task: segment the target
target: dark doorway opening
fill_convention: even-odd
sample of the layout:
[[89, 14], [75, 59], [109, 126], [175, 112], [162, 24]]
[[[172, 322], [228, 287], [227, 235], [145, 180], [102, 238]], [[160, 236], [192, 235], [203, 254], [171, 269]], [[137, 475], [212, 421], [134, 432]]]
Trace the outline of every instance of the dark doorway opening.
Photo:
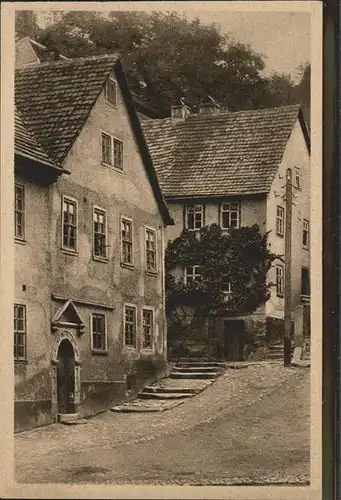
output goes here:
[[58, 351], [57, 378], [58, 411], [60, 413], [66, 414], [66, 413], [75, 413], [75, 406], [74, 402], [75, 394], [75, 357], [73, 348], [69, 340], [65, 339], [60, 344]]
[[243, 361], [245, 327], [243, 320], [224, 320], [224, 356], [227, 361]]

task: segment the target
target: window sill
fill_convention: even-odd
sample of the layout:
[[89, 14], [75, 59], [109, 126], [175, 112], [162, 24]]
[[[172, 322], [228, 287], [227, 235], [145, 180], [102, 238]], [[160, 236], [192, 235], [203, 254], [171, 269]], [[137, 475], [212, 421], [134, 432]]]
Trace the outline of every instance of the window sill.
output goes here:
[[26, 359], [14, 359], [14, 363], [17, 364], [24, 364], [24, 365], [28, 364], [28, 360]]
[[92, 257], [94, 261], [100, 262], [103, 263], [108, 263], [108, 259], [106, 257], [102, 257], [94, 255]]
[[309, 251], [309, 247], [305, 246], [302, 246], [303, 249], [307, 251]]
[[276, 236], [280, 238], [284, 238], [284, 234], [281, 234], [276, 232]]
[[78, 256], [78, 251], [64, 248], [62, 247], [61, 249], [63, 253], [71, 256]]
[[125, 268], [130, 270], [134, 270], [135, 268], [136, 267], [132, 264], [125, 263], [121, 262], [120, 264], [122, 268]]
[[21, 238], [15, 237], [15, 243], [22, 245], [26, 245], [27, 241], [23, 238]]
[[114, 171], [122, 175], [123, 175], [124, 171], [122, 167], [122, 169], [114, 166], [102, 161], [101, 164], [101, 165]]
[[279, 293], [276, 294], [277, 298], [282, 298], [283, 300], [284, 296], [283, 294], [277, 294]]
[[135, 352], [137, 352], [137, 348], [136, 346], [128, 345], [124, 344], [124, 349], [128, 351]]
[[110, 353], [109, 352], [108, 350], [95, 349], [92, 349], [91, 352], [94, 355], [106, 356]]
[[148, 276], [156, 278], [158, 275], [157, 271], [151, 271], [147, 270], [146, 269], [145, 274]]
[[117, 102], [115, 103], [112, 102], [107, 99], [106, 100], [106, 104], [115, 109], [117, 109]]

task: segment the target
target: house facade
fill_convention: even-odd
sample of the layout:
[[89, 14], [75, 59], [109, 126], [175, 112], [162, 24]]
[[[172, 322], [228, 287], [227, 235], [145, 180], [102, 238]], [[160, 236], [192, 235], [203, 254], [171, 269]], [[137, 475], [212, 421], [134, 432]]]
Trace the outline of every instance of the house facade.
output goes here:
[[[143, 123], [144, 131], [159, 177], [162, 188], [175, 224], [166, 230], [166, 240], [174, 240], [185, 227], [194, 232], [207, 225], [218, 223], [224, 231], [234, 227], [258, 225], [262, 233], [269, 232], [268, 242], [270, 251], [282, 257], [275, 260], [268, 276], [268, 282], [273, 284], [270, 299], [250, 315], [232, 318], [224, 318], [213, 326], [208, 321], [195, 349], [212, 356], [218, 355], [232, 359], [241, 359], [249, 356], [243, 348], [248, 341], [254, 345], [250, 355], [255, 356], [255, 350], [259, 347], [257, 355], [261, 355], [270, 343], [283, 335], [284, 301], [285, 207], [286, 171], [291, 168], [293, 197], [292, 212], [292, 320], [295, 326], [295, 344], [302, 345], [304, 329], [308, 334], [309, 320], [305, 306], [309, 302], [310, 190], [310, 150], [308, 133], [300, 108], [296, 106], [233, 113], [221, 112], [215, 103], [203, 106], [198, 114], [191, 114], [186, 106], [180, 105], [173, 108], [171, 117], [161, 120], [150, 120]], [[175, 272], [180, 279], [201, 279], [196, 265], [186, 269], [180, 268]]]
[[31, 64], [16, 68], [15, 101], [17, 109], [15, 171], [15, 303], [14, 307], [15, 405], [16, 431], [60, 420], [92, 415], [134, 395], [145, 381], [163, 373], [166, 365], [166, 323], [164, 303], [164, 229], [172, 220], [163, 198], [118, 56], [100, 57]]

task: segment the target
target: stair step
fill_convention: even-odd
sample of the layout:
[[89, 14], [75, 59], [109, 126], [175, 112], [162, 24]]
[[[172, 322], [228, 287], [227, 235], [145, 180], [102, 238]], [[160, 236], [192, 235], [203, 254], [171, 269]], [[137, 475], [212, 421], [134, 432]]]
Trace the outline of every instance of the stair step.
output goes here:
[[196, 394], [199, 390], [194, 388], [183, 386], [185, 387], [172, 387], [152, 386], [148, 386], [143, 389], [144, 394], [145, 393], [149, 393], [153, 394], [162, 393], [187, 393]]
[[171, 372], [170, 377], [170, 378], [179, 379], [213, 379], [215, 378], [215, 374], [202, 372]]
[[180, 362], [176, 362], [176, 366], [179, 367], [205, 367], [209, 368], [210, 367], [219, 368], [223, 368], [227, 365], [226, 364], [225, 362], [218, 362], [206, 361], [202, 362], [198, 361], [178, 361]]
[[174, 393], [163, 393], [161, 392], [157, 393], [153, 393], [141, 391], [143, 392], [139, 393], [139, 398], [144, 399], [153, 399], [160, 400], [164, 399], [168, 400], [173, 399], [182, 399], [192, 397], [195, 395], [192, 393], [185, 393], [183, 392], [179, 393], [172, 392]]
[[218, 373], [222, 370], [221, 369], [216, 367], [202, 367], [196, 366], [198, 367], [184, 366], [180, 366], [176, 365], [174, 369], [178, 372], [185, 372], [196, 373], [194, 372], [203, 373], [211, 373], [213, 374]]

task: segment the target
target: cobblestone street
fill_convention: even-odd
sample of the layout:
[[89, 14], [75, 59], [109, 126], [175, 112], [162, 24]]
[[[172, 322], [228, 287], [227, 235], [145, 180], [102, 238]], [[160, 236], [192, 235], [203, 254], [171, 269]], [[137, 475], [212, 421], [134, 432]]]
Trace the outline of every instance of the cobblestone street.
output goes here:
[[16, 478], [18, 482], [31, 483], [126, 483], [163, 484], [167, 483], [209, 485], [280, 483], [308, 484], [309, 478], [310, 369], [304, 368], [283, 368], [280, 363], [263, 363], [236, 370], [229, 369], [203, 392], [178, 407], [163, 413], [147, 413], [117, 414], [109, 411], [88, 420], [87, 425], [67, 426], [57, 424], [16, 434]]

